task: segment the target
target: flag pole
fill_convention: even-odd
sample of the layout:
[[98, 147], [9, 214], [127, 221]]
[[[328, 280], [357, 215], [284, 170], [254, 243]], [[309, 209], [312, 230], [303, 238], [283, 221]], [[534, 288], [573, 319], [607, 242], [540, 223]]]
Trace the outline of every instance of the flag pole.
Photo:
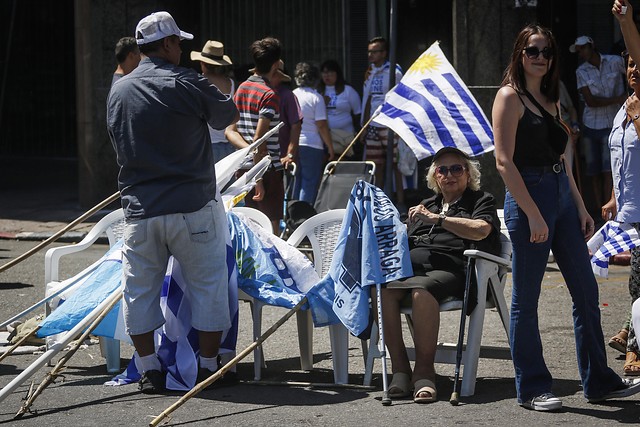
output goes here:
[[222, 377], [225, 373], [247, 356], [252, 353], [255, 348], [259, 346], [271, 335], [291, 317], [303, 307], [308, 302], [307, 297], [305, 297], [255, 341], [235, 357], [213, 374], [203, 381], [198, 384], [178, 400], [150, 422], [149, 426], [153, 427], [158, 425], [162, 420], [181, 406], [188, 400]]
[[[393, 88], [396, 84], [396, 73], [397, 23], [397, 0], [391, 0], [390, 5], [390, 23], [389, 46], [389, 89]], [[395, 133], [392, 129], [388, 128], [387, 135], [387, 145], [385, 167], [385, 179], [384, 188], [387, 195], [392, 195], [394, 171], [397, 166], [394, 163]], [[397, 193], [402, 191], [403, 181], [395, 183]], [[394, 198], [397, 204], [397, 196]]]
[[46, 246], [55, 241], [65, 233], [91, 216], [99, 210], [116, 200], [121, 196], [119, 191], [100, 202], [92, 208], [47, 239], [23, 254], [0, 267], [0, 272], [4, 271], [28, 258]]
[[109, 313], [122, 298], [122, 292], [118, 292], [117, 297], [113, 298], [107, 306], [103, 309], [101, 313], [75, 342], [67, 353], [62, 357], [45, 377], [40, 384], [35, 390], [31, 387], [26, 397], [24, 402], [14, 417], [14, 419], [20, 419], [25, 413], [29, 411], [34, 401], [60, 374], [63, 370], [65, 364], [77, 351], [80, 348], [84, 341], [91, 333]]
[[35, 372], [47, 363], [58, 353], [63, 349], [98, 316], [99, 316], [107, 305], [115, 298], [119, 298], [122, 292], [122, 288], [118, 288], [106, 299], [102, 302], [71, 330], [64, 335], [60, 341], [56, 342], [34, 362], [9, 383], [0, 390], [0, 403], [12, 392], [26, 380], [32, 376]]
[[0, 356], [0, 362], [1, 362], [7, 357], [14, 352], [17, 348], [23, 344], [30, 338], [38, 331], [39, 327], [36, 327], [35, 329], [30, 332], [26, 335], [19, 339], [16, 343]]
[[[353, 139], [336, 161], [336, 164], [340, 162], [342, 159], [355, 143], [359, 140], [362, 135], [366, 130], [371, 121], [380, 113], [375, 111], [372, 115], [362, 127]], [[334, 173], [333, 172], [333, 169], [327, 172], [330, 174]]]

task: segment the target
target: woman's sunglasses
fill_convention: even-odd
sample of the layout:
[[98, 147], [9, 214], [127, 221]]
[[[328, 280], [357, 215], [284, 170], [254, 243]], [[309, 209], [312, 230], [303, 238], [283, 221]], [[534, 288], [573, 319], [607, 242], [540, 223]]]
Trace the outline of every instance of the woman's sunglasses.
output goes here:
[[525, 54], [528, 58], [532, 60], [538, 58], [539, 55], [542, 54], [543, 58], [548, 60], [552, 58], [553, 54], [552, 50], [548, 47], [546, 47], [541, 50], [538, 47], [534, 46], [530, 46], [532, 47], [528, 47], [523, 50]]
[[463, 175], [465, 168], [463, 165], [459, 164], [455, 164], [448, 167], [446, 166], [440, 166], [436, 168], [436, 172], [440, 175], [444, 177], [446, 177], [450, 172], [453, 177], [459, 177]]

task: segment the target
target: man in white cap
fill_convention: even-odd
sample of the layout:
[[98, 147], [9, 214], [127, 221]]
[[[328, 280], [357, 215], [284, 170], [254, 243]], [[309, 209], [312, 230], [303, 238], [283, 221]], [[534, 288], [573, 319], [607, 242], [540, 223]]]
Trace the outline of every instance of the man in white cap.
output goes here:
[[569, 47], [570, 52], [577, 53], [584, 62], [576, 69], [577, 87], [581, 96], [585, 103], [582, 119], [583, 127], [583, 151], [585, 155], [586, 167], [586, 175], [592, 177], [596, 205], [598, 209], [609, 198], [612, 188], [612, 182], [608, 139], [614, 118], [621, 104], [626, 100], [625, 87], [625, 68], [623, 59], [619, 56], [600, 54], [595, 48], [593, 40], [587, 36], [581, 36], [576, 39], [574, 44]]
[[227, 225], [221, 198], [216, 196], [216, 181], [208, 125], [220, 130], [238, 120], [238, 112], [233, 102], [193, 70], [178, 66], [181, 55], [180, 40], [194, 38], [191, 34], [181, 31], [168, 12], [156, 12], [142, 19], [137, 25], [135, 36], [142, 55], [139, 66], [114, 84], [108, 97], [107, 126], [120, 169], [118, 181], [126, 221], [123, 253], [124, 313], [125, 325], [139, 356], [139, 366], [144, 372], [138, 388], [144, 393], [153, 394], [165, 391], [166, 375], [155, 352], [153, 332], [165, 322], [159, 303], [168, 259], [171, 254], [178, 260], [187, 283], [192, 312], [192, 326], [199, 331], [200, 363], [199, 380], [217, 370], [217, 357], [222, 331], [230, 327], [225, 238]]

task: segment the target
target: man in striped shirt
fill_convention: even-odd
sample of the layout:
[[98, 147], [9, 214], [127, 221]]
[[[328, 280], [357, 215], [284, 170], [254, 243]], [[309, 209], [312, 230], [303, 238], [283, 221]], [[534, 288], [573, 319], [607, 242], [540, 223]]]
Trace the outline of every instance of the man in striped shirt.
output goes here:
[[[230, 142], [238, 147], [258, 139], [279, 123], [279, 97], [270, 85], [270, 81], [275, 74], [279, 72], [279, 65], [281, 54], [281, 46], [279, 40], [269, 37], [253, 42], [250, 49], [254, 61], [255, 67], [251, 76], [239, 86], [234, 96], [234, 100], [240, 113], [240, 121], [226, 129], [225, 135]], [[269, 138], [266, 143], [261, 144], [257, 152], [254, 156], [254, 162], [258, 162], [268, 154], [271, 158], [271, 165], [268, 171], [256, 185], [255, 190], [246, 197], [247, 206], [255, 207], [263, 212], [271, 219], [274, 230], [278, 230], [281, 217], [284, 198], [282, 163], [279, 153], [278, 133]]]

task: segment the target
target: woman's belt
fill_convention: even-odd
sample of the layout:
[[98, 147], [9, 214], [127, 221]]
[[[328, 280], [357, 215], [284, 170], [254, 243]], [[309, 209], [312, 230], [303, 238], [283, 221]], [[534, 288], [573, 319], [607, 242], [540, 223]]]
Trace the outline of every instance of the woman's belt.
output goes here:
[[527, 166], [518, 168], [521, 173], [525, 172], [530, 173], [554, 173], [558, 174], [562, 172], [566, 172], [564, 163], [561, 161], [555, 164], [544, 166]]

